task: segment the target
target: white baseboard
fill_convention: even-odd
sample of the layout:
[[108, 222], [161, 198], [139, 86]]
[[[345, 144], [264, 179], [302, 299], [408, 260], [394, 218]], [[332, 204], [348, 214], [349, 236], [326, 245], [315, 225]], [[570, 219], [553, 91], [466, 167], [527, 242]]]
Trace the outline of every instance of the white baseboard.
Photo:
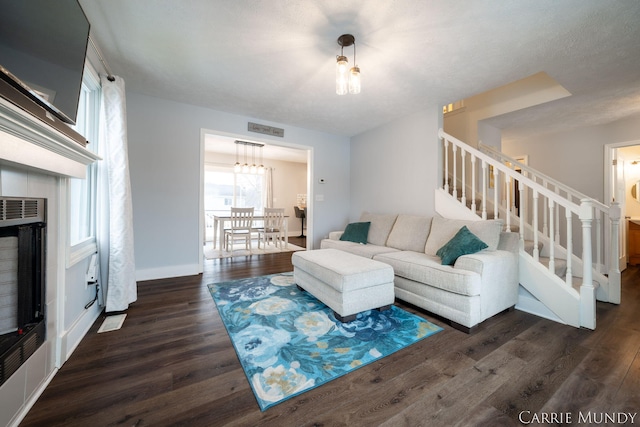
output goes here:
[[142, 281], [187, 276], [197, 275], [202, 272], [200, 266], [197, 264], [188, 264], [186, 265], [171, 266], [147, 269], [136, 270], [136, 281]]
[[60, 336], [60, 366], [66, 362], [76, 348], [89, 330], [102, 311], [97, 300], [90, 308], [86, 310], [79, 316], [71, 327]]
[[13, 420], [7, 425], [10, 427], [18, 427], [19, 425], [24, 419], [28, 413], [35, 404], [46, 388], [54, 378], [58, 371], [58, 369], [54, 369], [45, 379], [25, 403], [20, 412], [15, 415]]

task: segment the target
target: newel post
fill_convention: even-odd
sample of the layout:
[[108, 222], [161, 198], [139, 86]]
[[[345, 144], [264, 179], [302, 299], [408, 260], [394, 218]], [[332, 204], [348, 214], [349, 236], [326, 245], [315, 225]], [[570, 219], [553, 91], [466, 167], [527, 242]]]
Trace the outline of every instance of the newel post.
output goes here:
[[609, 269], [608, 273], [609, 285], [608, 299], [610, 303], [620, 304], [621, 296], [621, 292], [620, 288], [621, 284], [621, 275], [619, 262], [620, 258], [620, 248], [619, 233], [621, 214], [620, 206], [618, 202], [613, 202], [609, 208], [610, 228], [610, 244]]
[[579, 215], [582, 225], [582, 240], [583, 248], [582, 252], [583, 270], [583, 281], [580, 290], [580, 299], [581, 309], [580, 313], [581, 321], [580, 319], [581, 326], [591, 329], [595, 329], [596, 323], [595, 289], [593, 285], [592, 270], [592, 240], [591, 236], [592, 232], [593, 212], [594, 211], [593, 204], [590, 199], [582, 199], [580, 204]]

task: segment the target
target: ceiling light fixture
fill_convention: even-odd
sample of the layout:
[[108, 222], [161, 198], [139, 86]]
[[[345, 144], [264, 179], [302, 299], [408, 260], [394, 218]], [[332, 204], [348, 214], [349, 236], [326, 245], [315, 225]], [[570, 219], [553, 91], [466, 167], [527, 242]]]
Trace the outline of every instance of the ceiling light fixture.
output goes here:
[[[341, 53], [336, 58], [336, 93], [339, 95], [343, 95], [347, 93], [356, 94], [360, 93], [361, 89], [360, 69], [357, 65], [356, 58], [356, 54], [355, 37], [350, 34], [343, 34], [337, 39], [337, 43], [341, 46]], [[348, 66], [348, 58], [343, 53], [343, 48], [352, 45], [354, 48], [354, 66], [350, 68]]]
[[[265, 169], [262, 163], [262, 151], [264, 144], [262, 144], [245, 141], [235, 140], [236, 148], [236, 161], [234, 165], [234, 172], [238, 173], [242, 173], [263, 174]], [[242, 145], [244, 150], [244, 163], [242, 164], [240, 163], [239, 152], [239, 146]], [[260, 150], [260, 166], [256, 165], [256, 161], [255, 150], [257, 146]], [[251, 165], [249, 165], [247, 157], [247, 147], [251, 147], [252, 153], [252, 161]]]

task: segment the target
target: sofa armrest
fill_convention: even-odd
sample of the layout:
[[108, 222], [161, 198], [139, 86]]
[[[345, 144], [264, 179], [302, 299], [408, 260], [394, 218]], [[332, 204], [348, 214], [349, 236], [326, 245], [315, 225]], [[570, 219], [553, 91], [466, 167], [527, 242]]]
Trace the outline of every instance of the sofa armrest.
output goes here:
[[329, 233], [329, 239], [332, 240], [340, 240], [340, 237], [343, 235], [344, 231], [334, 231]]
[[484, 250], [473, 254], [460, 256], [456, 261], [453, 268], [474, 272], [481, 275], [488, 270], [499, 269], [512, 264], [517, 264], [517, 260], [514, 254], [508, 251], [501, 250], [493, 251], [488, 251]]
[[478, 272], [481, 277], [481, 286], [480, 295], [482, 320], [517, 304], [518, 300], [519, 266], [519, 254], [503, 250], [482, 251], [475, 254], [460, 256], [453, 267]]

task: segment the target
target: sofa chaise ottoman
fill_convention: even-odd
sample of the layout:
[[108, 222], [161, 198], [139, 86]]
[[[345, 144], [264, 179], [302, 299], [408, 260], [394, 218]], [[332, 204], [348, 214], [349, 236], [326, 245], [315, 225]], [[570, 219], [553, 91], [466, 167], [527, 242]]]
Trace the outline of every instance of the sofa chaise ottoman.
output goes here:
[[[469, 332], [484, 320], [500, 312], [514, 307], [518, 300], [519, 274], [519, 237], [517, 233], [503, 232], [503, 220], [460, 220], [417, 215], [373, 214], [364, 212], [357, 223], [348, 224], [347, 232], [352, 225], [369, 224], [368, 233], [355, 239], [351, 235], [346, 241], [344, 231], [331, 232], [328, 239], [321, 240], [321, 248], [339, 250], [385, 263], [393, 267], [395, 292], [396, 297], [446, 319], [456, 328]], [[470, 252], [463, 249], [464, 254], [444, 261], [438, 254], [441, 248], [455, 242], [457, 236], [464, 228], [487, 245], [483, 250]]]
[[357, 314], [364, 311], [375, 309], [389, 309], [395, 302], [394, 285], [394, 275], [392, 267], [387, 264], [334, 249], [319, 249], [315, 250], [294, 252], [292, 256], [292, 263], [294, 267], [294, 280], [298, 286], [311, 294], [332, 309], [336, 318], [342, 322], [348, 322], [354, 320]]

